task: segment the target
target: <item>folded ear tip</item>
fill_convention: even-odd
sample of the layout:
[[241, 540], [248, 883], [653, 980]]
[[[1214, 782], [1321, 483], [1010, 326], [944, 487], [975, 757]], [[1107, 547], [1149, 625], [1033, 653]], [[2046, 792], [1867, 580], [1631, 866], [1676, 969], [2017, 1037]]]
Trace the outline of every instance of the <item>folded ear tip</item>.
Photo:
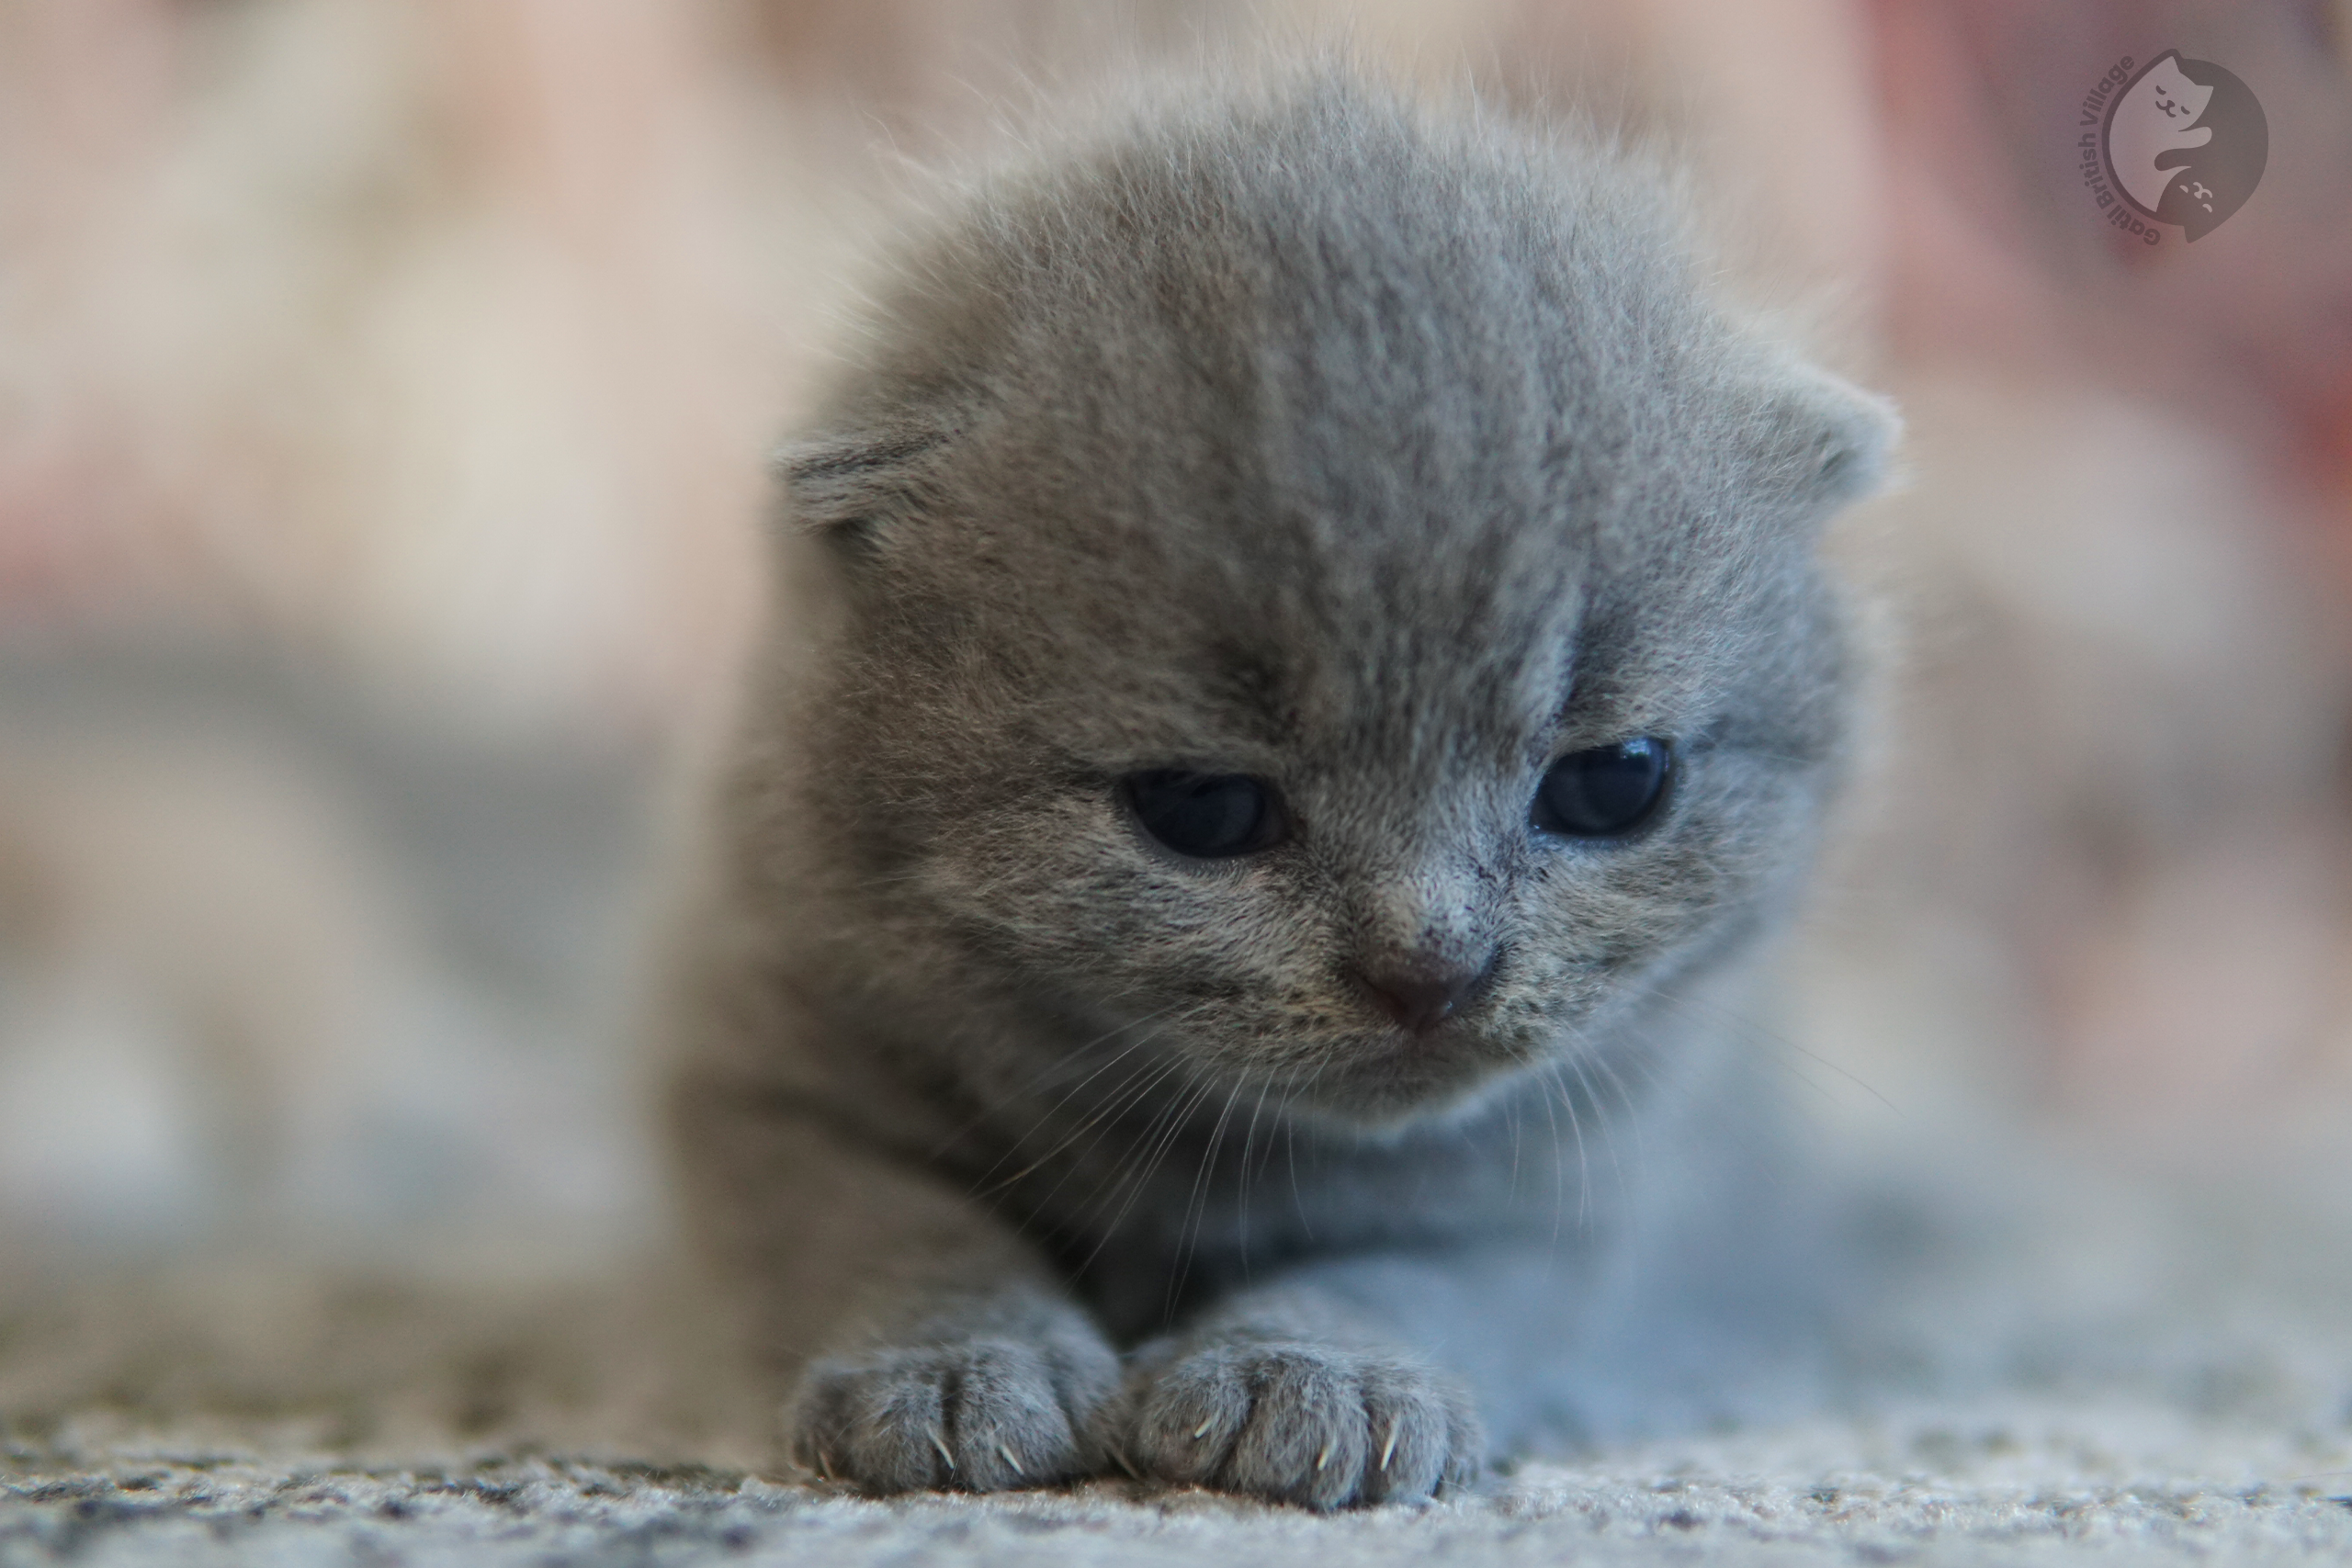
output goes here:
[[937, 431], [886, 427], [789, 442], [771, 453], [770, 465], [783, 494], [780, 522], [791, 529], [870, 548], [882, 531], [886, 518], [906, 510], [921, 459], [943, 439]]
[[1883, 482], [1903, 434], [1904, 423], [1898, 408], [1887, 398], [1840, 382], [1839, 389], [1848, 405], [1823, 453], [1818, 479], [1826, 491], [1838, 500], [1854, 500], [1875, 490]]
[[1763, 448], [1770, 469], [1778, 473], [1775, 487], [1787, 487], [1802, 503], [1826, 509], [1858, 500], [1878, 489], [1887, 478], [1904, 423], [1893, 400], [1863, 389], [1825, 370], [1805, 367], [1770, 400]]

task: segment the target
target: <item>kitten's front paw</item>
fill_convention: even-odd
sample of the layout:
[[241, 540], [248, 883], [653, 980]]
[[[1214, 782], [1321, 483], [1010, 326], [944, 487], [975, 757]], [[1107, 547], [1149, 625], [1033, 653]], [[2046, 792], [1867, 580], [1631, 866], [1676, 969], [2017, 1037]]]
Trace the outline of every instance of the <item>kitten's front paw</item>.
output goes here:
[[850, 1360], [820, 1361], [808, 1370], [788, 1416], [793, 1457], [804, 1469], [877, 1493], [956, 1488], [981, 1492], [1051, 1483], [1098, 1467], [1083, 1438], [1115, 1374], [1107, 1349], [1099, 1366], [1074, 1367], [1064, 1358], [1016, 1340], [978, 1340], [949, 1345], [888, 1350]]
[[1390, 1502], [1416, 1502], [1474, 1481], [1483, 1461], [1483, 1438], [1464, 1393], [1432, 1370], [1396, 1355], [1294, 1342], [1213, 1345], [1182, 1356], [1130, 1391], [1126, 1456], [1146, 1473], [1169, 1482], [1255, 1495], [1323, 1509]]

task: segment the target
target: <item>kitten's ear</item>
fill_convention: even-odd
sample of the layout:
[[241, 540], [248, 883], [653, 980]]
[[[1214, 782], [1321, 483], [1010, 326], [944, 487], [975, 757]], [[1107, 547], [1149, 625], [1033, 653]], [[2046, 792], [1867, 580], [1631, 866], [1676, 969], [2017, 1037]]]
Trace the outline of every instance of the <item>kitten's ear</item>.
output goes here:
[[1903, 423], [1892, 402], [1810, 366], [1792, 366], [1769, 387], [1751, 429], [1749, 448], [1758, 482], [1766, 492], [1817, 519], [1877, 490], [1884, 482]]
[[910, 424], [875, 426], [816, 436], [786, 445], [772, 461], [785, 492], [786, 525], [820, 536], [852, 553], [868, 553], [877, 548], [893, 525], [910, 515], [921, 504], [926, 458], [945, 441], [944, 431]]

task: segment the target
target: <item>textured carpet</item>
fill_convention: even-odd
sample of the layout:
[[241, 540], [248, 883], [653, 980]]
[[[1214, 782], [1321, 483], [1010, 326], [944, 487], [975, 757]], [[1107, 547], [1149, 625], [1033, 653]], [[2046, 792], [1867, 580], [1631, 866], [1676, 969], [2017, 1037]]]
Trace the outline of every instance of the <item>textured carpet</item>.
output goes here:
[[984, 1501], [943, 1497], [881, 1504], [771, 1483], [734, 1470], [495, 1452], [429, 1466], [364, 1466], [331, 1458], [268, 1463], [194, 1444], [109, 1444], [96, 1461], [18, 1447], [0, 1496], [0, 1563], [658, 1563], [723, 1560], [753, 1562], [1185, 1563], [1302, 1560], [1370, 1563], [1757, 1562], [2332, 1562], [2352, 1557], [2352, 1500], [2344, 1477], [2282, 1480], [2313, 1461], [2255, 1432], [2161, 1453], [2109, 1429], [2162, 1423], [2160, 1412], [2008, 1409], [1866, 1425], [1836, 1425], [1622, 1451], [1583, 1466], [1526, 1465], [1464, 1502], [1322, 1518], [1192, 1494], [1154, 1495], [1125, 1483]]
[[1225, 1563], [1297, 1560], [1356, 1563], [2267, 1562], [2352, 1561], [2352, 1230], [2339, 1196], [2306, 1172], [2258, 1183], [2011, 1180], [2000, 1194], [1944, 1204], [1959, 1220], [1910, 1239], [1851, 1318], [1833, 1330], [1812, 1408], [1724, 1429], [1616, 1440], [1501, 1468], [1477, 1495], [1433, 1506], [1329, 1517], [1116, 1483], [1057, 1493], [873, 1502], [763, 1472], [760, 1411], [663, 1265], [524, 1268], [509, 1254], [368, 1269], [228, 1258], [90, 1269], [17, 1257], [0, 1277], [0, 1564], [295, 1563]]

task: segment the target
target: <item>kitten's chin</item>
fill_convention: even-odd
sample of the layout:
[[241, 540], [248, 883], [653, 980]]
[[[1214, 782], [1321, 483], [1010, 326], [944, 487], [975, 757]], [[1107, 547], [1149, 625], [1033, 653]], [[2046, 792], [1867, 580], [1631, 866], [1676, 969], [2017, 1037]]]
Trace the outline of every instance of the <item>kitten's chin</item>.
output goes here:
[[1419, 1043], [1382, 1042], [1385, 1049], [1366, 1050], [1359, 1059], [1319, 1072], [1294, 1098], [1290, 1111], [1301, 1121], [1365, 1136], [1396, 1135], [1471, 1120], [1532, 1070], [1523, 1060], [1459, 1049], [1436, 1055]]

